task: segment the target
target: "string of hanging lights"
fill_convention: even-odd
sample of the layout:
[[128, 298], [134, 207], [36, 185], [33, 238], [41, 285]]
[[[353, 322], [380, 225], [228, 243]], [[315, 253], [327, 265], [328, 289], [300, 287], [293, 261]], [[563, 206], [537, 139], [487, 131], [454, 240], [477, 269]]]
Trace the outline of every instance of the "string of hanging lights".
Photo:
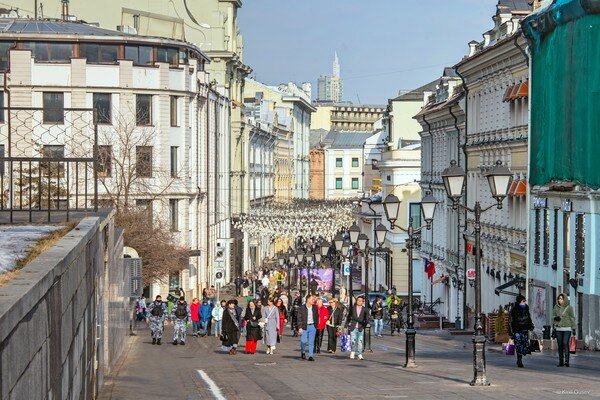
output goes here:
[[301, 200], [297, 199], [287, 203], [274, 203], [255, 207], [251, 209], [249, 214], [245, 215], [233, 224], [235, 228], [247, 233], [252, 237], [267, 237], [272, 240], [276, 238], [317, 237], [333, 237], [341, 228], [350, 226], [354, 221], [353, 213], [355, 206], [350, 200]]

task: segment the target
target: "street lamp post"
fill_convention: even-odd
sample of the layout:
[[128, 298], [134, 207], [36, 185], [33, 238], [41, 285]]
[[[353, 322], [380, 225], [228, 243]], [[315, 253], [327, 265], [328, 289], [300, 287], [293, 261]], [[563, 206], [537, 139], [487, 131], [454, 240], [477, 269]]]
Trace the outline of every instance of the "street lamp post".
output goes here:
[[[413, 226], [413, 218], [409, 216], [409, 224], [407, 229], [396, 225], [401, 201], [394, 194], [389, 194], [384, 201], [384, 211], [392, 229], [397, 228], [408, 234], [408, 239], [406, 244], [408, 256], [408, 307], [407, 316], [408, 321], [406, 333], [406, 361], [404, 367], [409, 368], [416, 367], [415, 357], [416, 333], [414, 326], [413, 303], [413, 269], [412, 265], [413, 255], [413, 250], [416, 240], [416, 234], [420, 232], [425, 227], [430, 231], [436, 207], [438, 201], [428, 193], [422, 200], [420, 206], [426, 225], [415, 228]], [[383, 242], [387, 233], [384, 226], [376, 227], [376, 232]]]
[[490, 384], [486, 375], [485, 344], [486, 340], [483, 331], [481, 316], [481, 251], [480, 246], [481, 224], [481, 214], [489, 210], [495, 206], [501, 210], [503, 200], [507, 195], [512, 179], [512, 172], [499, 161], [486, 176], [493, 196], [497, 203], [483, 209], [479, 201], [475, 202], [474, 208], [470, 208], [459, 203], [460, 199], [463, 195], [465, 183], [465, 171], [453, 160], [450, 166], [441, 173], [447, 194], [452, 200], [454, 209], [460, 208], [474, 214], [475, 248], [475, 268], [476, 272], [475, 281], [475, 329], [473, 339], [473, 363], [474, 377], [470, 384], [472, 386], [486, 386]]

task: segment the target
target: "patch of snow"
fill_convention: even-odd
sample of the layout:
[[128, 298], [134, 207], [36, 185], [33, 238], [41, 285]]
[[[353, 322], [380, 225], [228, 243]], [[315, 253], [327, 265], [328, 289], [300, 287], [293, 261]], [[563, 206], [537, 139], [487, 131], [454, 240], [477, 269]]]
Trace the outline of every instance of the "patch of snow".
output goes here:
[[25, 256], [29, 248], [36, 244], [38, 240], [46, 236], [53, 231], [61, 229], [61, 226], [25, 226], [21, 225], [17, 226], [4, 226], [0, 225], [0, 274], [10, 271], [15, 268], [16, 261]]

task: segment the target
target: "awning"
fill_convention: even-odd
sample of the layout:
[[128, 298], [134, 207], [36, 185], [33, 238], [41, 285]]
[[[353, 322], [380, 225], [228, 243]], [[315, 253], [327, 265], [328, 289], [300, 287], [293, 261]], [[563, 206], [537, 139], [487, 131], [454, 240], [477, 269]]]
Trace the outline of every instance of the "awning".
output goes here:
[[528, 81], [526, 81], [517, 86], [519, 87], [518, 88], [515, 99], [526, 98], [528, 97], [529, 92], [528, 85]]
[[519, 293], [509, 291], [506, 289], [513, 287], [517, 284], [525, 283], [525, 278], [521, 277], [517, 277], [510, 281], [499, 286], [495, 288], [495, 294], [499, 296], [501, 294], [513, 295], [515, 296], [519, 294]]
[[519, 181], [517, 180], [513, 180], [508, 191], [508, 195], [510, 196], [514, 196], [515, 195], [515, 191], [517, 187]]
[[519, 180], [516, 187], [514, 193], [515, 196], [525, 196], [526, 194], [527, 189], [527, 185], [525, 180]]
[[523, 98], [527, 98], [529, 94], [528, 81], [509, 86], [506, 90], [503, 98], [503, 102], [508, 102]]

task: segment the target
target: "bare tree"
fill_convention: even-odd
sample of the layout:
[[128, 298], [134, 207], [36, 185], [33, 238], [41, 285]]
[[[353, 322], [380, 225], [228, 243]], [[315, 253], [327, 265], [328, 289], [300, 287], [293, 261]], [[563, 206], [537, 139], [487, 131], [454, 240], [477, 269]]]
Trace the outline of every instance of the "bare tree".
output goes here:
[[[99, 126], [99, 166], [98, 177], [102, 189], [99, 197], [116, 209], [116, 224], [124, 229], [125, 245], [135, 248], [143, 259], [143, 286], [167, 279], [172, 274], [188, 266], [188, 250], [177, 244], [168, 222], [168, 218], [153, 214], [153, 202], [167, 202], [163, 195], [172, 187], [175, 180], [171, 171], [167, 168], [161, 168], [155, 153], [155, 144], [158, 133], [154, 127], [140, 122], [150, 121], [149, 115], [129, 111], [122, 113], [117, 113], [113, 116], [111, 125]], [[168, 209], [163, 203], [162, 209]]]

